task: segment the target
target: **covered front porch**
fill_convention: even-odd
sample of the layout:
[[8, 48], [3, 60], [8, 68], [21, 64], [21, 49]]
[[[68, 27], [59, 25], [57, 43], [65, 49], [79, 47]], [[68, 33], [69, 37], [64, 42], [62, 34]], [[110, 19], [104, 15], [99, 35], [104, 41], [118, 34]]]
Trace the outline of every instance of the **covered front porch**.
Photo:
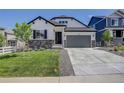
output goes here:
[[55, 27], [54, 32], [54, 43], [53, 48], [63, 48], [64, 46], [64, 27]]
[[110, 32], [110, 34], [112, 38], [112, 42], [115, 44], [123, 44], [124, 42], [124, 28], [110, 28], [108, 29]]

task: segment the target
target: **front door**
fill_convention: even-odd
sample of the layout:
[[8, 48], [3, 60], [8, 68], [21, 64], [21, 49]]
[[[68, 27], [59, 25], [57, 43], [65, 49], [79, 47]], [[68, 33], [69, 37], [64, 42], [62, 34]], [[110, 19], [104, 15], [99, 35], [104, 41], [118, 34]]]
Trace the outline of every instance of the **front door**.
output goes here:
[[62, 32], [55, 32], [55, 44], [62, 44]]

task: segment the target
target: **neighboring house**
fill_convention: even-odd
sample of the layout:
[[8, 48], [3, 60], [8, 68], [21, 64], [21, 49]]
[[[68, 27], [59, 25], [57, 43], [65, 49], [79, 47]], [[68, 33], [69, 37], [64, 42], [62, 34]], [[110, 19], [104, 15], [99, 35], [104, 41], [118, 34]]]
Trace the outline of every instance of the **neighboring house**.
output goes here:
[[0, 33], [4, 35], [4, 28], [0, 27]]
[[13, 31], [11, 30], [5, 29], [4, 33], [5, 33], [6, 40], [7, 44], [7, 46], [16, 46], [17, 44], [16, 38]]
[[2, 28], [0, 28], [0, 33], [1, 33], [5, 36], [6, 40], [6, 46], [16, 46], [16, 38], [13, 32], [13, 31]]
[[117, 10], [115, 11], [111, 14], [108, 16], [93, 16], [90, 21], [88, 25], [89, 26], [94, 28], [94, 30], [95, 28], [97, 32], [96, 33], [96, 39], [97, 45], [101, 45], [102, 41], [103, 41], [102, 38], [103, 32], [107, 30], [110, 31], [110, 34], [112, 38], [112, 43], [116, 45], [117, 44], [123, 44], [124, 42], [124, 12], [120, 10]]
[[39, 16], [39, 17], [36, 18], [28, 23], [29, 24], [31, 24], [32, 34], [31, 39], [29, 43], [29, 46], [35, 48], [39, 48], [45, 46], [50, 47], [50, 48], [55, 45], [61, 45], [63, 47], [94, 47], [95, 45], [95, 29], [89, 27], [83, 23], [73, 17], [63, 16], [55, 17], [50, 20], [46, 20], [45, 18]]

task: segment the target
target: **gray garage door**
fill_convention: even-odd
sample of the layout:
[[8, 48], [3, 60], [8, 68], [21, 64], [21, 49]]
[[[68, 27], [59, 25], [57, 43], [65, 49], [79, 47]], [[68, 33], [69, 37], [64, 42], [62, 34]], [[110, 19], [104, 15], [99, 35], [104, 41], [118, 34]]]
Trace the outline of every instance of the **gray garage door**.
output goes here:
[[67, 40], [66, 43], [66, 47], [75, 48], [80, 48], [91, 47], [91, 36], [77, 35], [68, 35], [66, 39]]

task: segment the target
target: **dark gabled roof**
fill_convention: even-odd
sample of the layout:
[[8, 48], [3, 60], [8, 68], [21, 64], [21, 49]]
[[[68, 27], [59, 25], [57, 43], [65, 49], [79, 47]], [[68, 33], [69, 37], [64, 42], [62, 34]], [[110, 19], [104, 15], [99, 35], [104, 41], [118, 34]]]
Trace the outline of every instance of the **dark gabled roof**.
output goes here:
[[94, 16], [92, 17], [101, 18], [105, 18], [105, 16]]
[[[89, 22], [88, 25], [88, 27], [91, 22], [93, 18], [97, 18], [102, 19], [108, 17], [112, 17], [110, 16], [92, 16], [92, 17]], [[120, 15], [122, 17], [124, 17], [124, 12], [121, 10], [119, 9], [113, 12], [114, 13]]]
[[[119, 9], [117, 10], [116, 10], [110, 15], [106, 17], [114, 17], [117, 15], [121, 17], [124, 17], [124, 11], [123, 11]], [[113, 15], [113, 14], [117, 14], [114, 16]]]
[[88, 27], [88, 26], [80, 21], [73, 17], [62, 15], [63, 16], [54, 17], [49, 20], [60, 19], [58, 18], [63, 19], [73, 19], [87, 27]]
[[97, 18], [102, 19], [106, 17], [104, 16], [92, 16], [88, 24], [89, 27], [89, 25], [94, 18]]
[[124, 15], [124, 12], [119, 9], [116, 11]]
[[73, 19], [73, 17], [62, 15], [60, 16], [54, 17], [51, 19], [50, 20], [59, 18], [63, 18], [63, 19], [67, 18], [68, 20], [68, 18]]
[[96, 32], [96, 30], [92, 28], [82, 27], [67, 27], [66, 29], [65, 27], [65, 32]]
[[124, 17], [124, 12], [121, 10], [119, 9], [117, 10], [113, 13], [120, 15], [122, 17]]
[[54, 26], [66, 26], [64, 25], [56, 24], [50, 21], [49, 21], [46, 19], [40, 16], [37, 17], [31, 21], [26, 24], [29, 24], [33, 22], [38, 19], [42, 19], [51, 24]]

